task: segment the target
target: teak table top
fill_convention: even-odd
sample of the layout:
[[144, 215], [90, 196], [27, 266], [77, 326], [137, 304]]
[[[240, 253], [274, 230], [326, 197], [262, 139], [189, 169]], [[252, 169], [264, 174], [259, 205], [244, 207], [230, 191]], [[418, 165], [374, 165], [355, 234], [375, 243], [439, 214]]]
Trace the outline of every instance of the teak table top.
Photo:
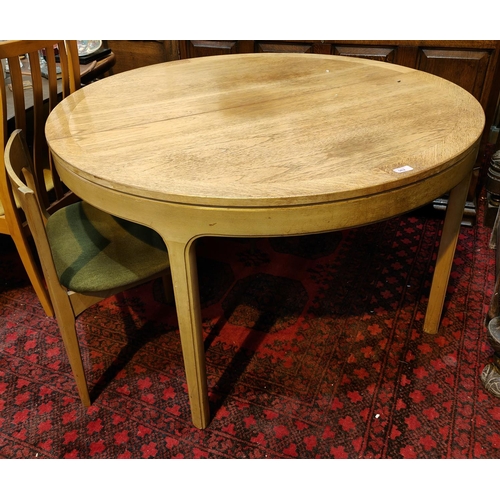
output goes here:
[[441, 78], [400, 66], [354, 58], [307, 54], [244, 54], [183, 60], [136, 69], [98, 81], [72, 94], [54, 109], [46, 123], [46, 136], [62, 181], [82, 198], [106, 212], [152, 227], [163, 237], [168, 249], [193, 421], [196, 426], [204, 429], [210, 422], [194, 240], [202, 236], [277, 236], [328, 231], [379, 221], [428, 203], [448, 191], [450, 196], [423, 329], [430, 334], [438, 330], [470, 179], [484, 125], [484, 113], [479, 103], [465, 90]]
[[[53, 119], [48, 122], [47, 134], [51, 148], [87, 179], [142, 196], [187, 203], [226, 206], [272, 206], [318, 202], [357, 197], [411, 183], [440, 171], [450, 159], [459, 156], [476, 141], [484, 125], [484, 114], [478, 102], [463, 89], [429, 74], [400, 66], [344, 57], [296, 54], [248, 54], [234, 56], [191, 59], [141, 68], [97, 82], [67, 99], [57, 110], [57, 131]], [[411, 172], [395, 173], [396, 168], [411, 166]], [[84, 167], [77, 164], [84, 154]]]

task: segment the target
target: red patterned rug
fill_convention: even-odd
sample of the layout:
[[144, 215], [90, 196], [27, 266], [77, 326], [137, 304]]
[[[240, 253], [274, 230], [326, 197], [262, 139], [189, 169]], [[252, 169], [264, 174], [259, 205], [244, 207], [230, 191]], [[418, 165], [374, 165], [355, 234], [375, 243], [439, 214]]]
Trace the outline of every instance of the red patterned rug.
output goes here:
[[479, 215], [477, 226], [462, 228], [451, 277], [441, 329], [435, 337], [421, 332], [442, 221], [438, 213], [423, 210], [370, 226], [337, 233], [274, 239], [203, 239], [198, 246], [201, 298], [212, 420], [206, 431], [192, 427], [175, 310], [163, 301], [161, 282], [155, 282], [104, 301], [79, 316], [78, 331], [95, 404], [86, 409], [80, 404], [55, 319], [45, 317], [8, 237], [0, 238], [0, 456], [7, 458], [500, 458], [500, 401], [483, 390], [479, 375], [492, 356], [483, 322], [494, 284], [494, 253], [488, 248], [489, 230], [483, 226]]

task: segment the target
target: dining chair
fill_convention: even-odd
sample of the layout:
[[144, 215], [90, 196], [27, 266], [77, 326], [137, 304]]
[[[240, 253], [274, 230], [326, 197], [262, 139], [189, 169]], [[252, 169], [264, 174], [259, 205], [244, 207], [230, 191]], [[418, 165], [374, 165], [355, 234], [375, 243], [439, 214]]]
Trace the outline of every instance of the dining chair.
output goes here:
[[[33, 159], [34, 169], [34, 178], [41, 204], [51, 213], [61, 206], [76, 201], [76, 196], [63, 186], [52, 164], [44, 133], [45, 121], [51, 110], [65, 97], [80, 87], [80, 73], [78, 61], [78, 49], [76, 40], [71, 41], [55, 40], [22, 40], [0, 42], [0, 59], [7, 61], [10, 77], [6, 80], [0, 71], [0, 131], [4, 148], [10, 133], [14, 128], [23, 129], [29, 142], [29, 149]], [[11, 235], [26, 271], [45, 312], [49, 316], [53, 316], [53, 309], [39, 268], [30, 246], [28, 229], [24, 220], [9, 192], [1, 153], [0, 158], [0, 234]]]
[[26, 216], [39, 256], [58, 324], [82, 403], [87, 407], [91, 403], [76, 332], [76, 317], [91, 306], [104, 299], [127, 289], [157, 278], [162, 277], [167, 301], [173, 298], [168, 255], [164, 242], [158, 234], [147, 227], [123, 220], [105, 213], [82, 201], [77, 202], [50, 214], [40, 205], [36, 192], [37, 187], [34, 176], [34, 169], [22, 131], [17, 129], [10, 137], [5, 149], [5, 166], [12, 190]]

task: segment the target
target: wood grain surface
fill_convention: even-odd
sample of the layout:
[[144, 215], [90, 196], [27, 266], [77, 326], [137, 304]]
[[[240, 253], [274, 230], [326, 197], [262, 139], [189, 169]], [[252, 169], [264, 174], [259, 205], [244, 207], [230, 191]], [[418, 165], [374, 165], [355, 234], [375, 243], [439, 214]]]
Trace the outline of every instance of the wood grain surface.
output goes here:
[[[47, 122], [46, 135], [53, 153], [65, 160], [71, 169], [90, 181], [135, 195], [182, 203], [219, 206], [286, 206], [356, 198], [405, 186], [441, 172], [467, 152], [480, 136], [484, 125], [484, 113], [478, 102], [468, 93], [452, 83], [429, 74], [400, 66], [353, 58], [306, 54], [246, 54], [192, 59], [155, 65], [119, 74], [95, 83], [76, 92], [58, 106]], [[406, 166], [413, 168], [400, 174], [394, 170]]]

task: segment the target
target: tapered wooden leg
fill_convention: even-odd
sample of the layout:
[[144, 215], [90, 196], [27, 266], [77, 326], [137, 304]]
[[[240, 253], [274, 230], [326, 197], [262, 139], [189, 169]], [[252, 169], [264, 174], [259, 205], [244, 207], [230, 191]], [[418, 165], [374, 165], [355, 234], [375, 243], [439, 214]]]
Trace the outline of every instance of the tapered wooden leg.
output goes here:
[[427, 310], [424, 322], [424, 332], [434, 334], [438, 332], [450, 274], [461, 225], [462, 218], [469, 187], [471, 175], [464, 179], [454, 188], [450, 192], [446, 214], [431, 287]]
[[54, 316], [54, 313], [51, 301], [47, 290], [44, 285], [44, 280], [40, 271], [37, 267], [26, 242], [23, 240], [21, 235], [12, 235], [16, 248], [33, 287], [46, 315], [50, 317]]
[[177, 314], [189, 396], [193, 424], [200, 429], [207, 427], [210, 418], [204, 348], [201, 323], [201, 314], [197, 272], [195, 247], [192, 241], [187, 243], [167, 242]]
[[90, 406], [91, 403], [85, 374], [78, 340], [76, 331], [75, 316], [71, 305], [70, 300], [65, 291], [61, 290], [59, 293], [62, 295], [54, 302], [55, 312], [61, 335], [73, 374], [81, 400], [84, 406]]

